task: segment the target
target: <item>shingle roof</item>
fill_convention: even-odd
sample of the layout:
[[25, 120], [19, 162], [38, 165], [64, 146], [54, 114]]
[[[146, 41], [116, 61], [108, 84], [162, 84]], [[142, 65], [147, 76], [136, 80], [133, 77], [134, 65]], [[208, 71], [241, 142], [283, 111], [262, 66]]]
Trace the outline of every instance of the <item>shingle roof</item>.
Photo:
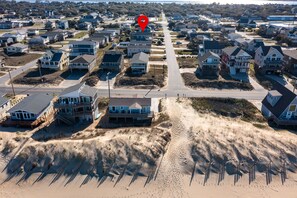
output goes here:
[[1, 106], [9, 101], [9, 99], [5, 97], [0, 96], [0, 106]]
[[86, 63], [90, 64], [91, 63], [95, 60], [96, 56], [92, 55], [80, 55], [82, 56], [78, 56], [71, 61], [71, 63]]
[[54, 53], [53, 57], [52, 57], [51, 61], [60, 61], [63, 54], [62, 52], [58, 52]]
[[264, 56], [266, 56], [271, 48], [273, 48], [277, 50], [283, 55], [283, 52], [280, 46], [261, 46]]
[[292, 58], [297, 60], [297, 50], [284, 50], [283, 53], [288, 56]]
[[281, 97], [275, 105], [273, 106], [269, 103], [267, 99], [268, 95], [263, 99], [262, 103], [271, 113], [277, 117], [279, 117], [293, 100], [296, 98], [296, 94], [287, 89], [286, 87], [278, 83], [274, 83], [273, 90], [277, 90], [282, 96]]
[[149, 55], [143, 52], [139, 52], [141, 53], [134, 54], [131, 60], [131, 63], [148, 63], [149, 59]]
[[80, 83], [78, 84], [77, 84], [73, 86], [67, 88], [62, 91], [64, 92], [61, 92], [60, 96], [62, 96], [72, 92], [78, 91], [83, 94], [89, 96], [93, 97], [97, 93], [97, 89], [95, 88], [93, 88], [87, 85], [84, 84], [86, 83]]
[[224, 45], [223, 44], [218, 42], [219, 41], [213, 40], [204, 40], [204, 49], [223, 49], [224, 47]]
[[28, 46], [24, 44], [20, 43], [16, 43], [10, 46], [22, 48], [27, 48]]
[[117, 62], [117, 63], [121, 61], [122, 55], [123, 54], [113, 53], [106, 53], [103, 58], [102, 62]]
[[198, 57], [198, 60], [200, 63], [204, 61], [211, 56], [213, 56], [219, 59], [220, 59], [219, 55], [215, 53], [209, 51], [209, 52], [206, 53], [202, 56]]
[[151, 98], [111, 98], [109, 104], [111, 106], [129, 106], [129, 107], [134, 105], [136, 103], [141, 106], [151, 106]]
[[45, 108], [47, 108], [54, 97], [52, 95], [48, 94], [33, 94], [35, 95], [31, 95], [25, 98], [20, 102], [13, 107], [7, 112], [11, 113], [19, 110], [26, 111], [32, 113], [37, 114], [41, 113]]
[[232, 47], [228, 47], [223, 49], [223, 53], [224, 52], [229, 56], [236, 56], [244, 53], [248, 53], [246, 52], [240, 48], [235, 46]]

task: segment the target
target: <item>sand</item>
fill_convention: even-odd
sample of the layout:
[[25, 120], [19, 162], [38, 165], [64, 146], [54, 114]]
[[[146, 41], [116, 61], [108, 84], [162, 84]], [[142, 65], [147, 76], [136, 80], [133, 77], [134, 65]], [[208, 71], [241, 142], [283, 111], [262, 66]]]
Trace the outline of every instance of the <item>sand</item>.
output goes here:
[[[14, 159], [27, 153], [28, 157], [19, 175], [15, 175], [8, 181], [0, 184], [0, 197], [158, 197], [296, 197], [297, 189], [296, 159], [297, 155], [297, 135], [291, 132], [283, 130], [275, 130], [267, 126], [259, 128], [250, 123], [233, 118], [219, 117], [211, 113], [204, 114], [198, 113], [191, 107], [189, 100], [178, 101], [172, 98], [164, 101], [166, 111], [170, 117], [170, 123], [164, 123], [151, 129], [144, 128], [122, 129], [91, 132], [92, 136], [83, 134], [75, 135], [71, 138], [55, 139], [44, 142], [33, 140], [25, 136], [17, 142], [10, 139], [16, 147], [11, 153], [16, 153]], [[53, 163], [50, 169], [53, 173], [45, 171], [45, 156], [51, 156]], [[3, 153], [0, 162], [0, 170], [4, 169], [12, 154], [5, 157]], [[9, 167], [0, 173], [0, 182], [5, 181], [9, 175]], [[1, 142], [0, 151], [4, 148], [5, 142], [9, 141], [10, 133], [4, 133], [5, 137]], [[171, 140], [165, 141], [164, 137], [168, 137], [169, 130], [171, 134]], [[18, 151], [19, 146], [28, 139], [23, 148]], [[31, 172], [32, 164], [36, 163], [36, 167]], [[59, 160], [53, 156], [63, 156]], [[59, 175], [59, 169], [63, 169]], [[18, 162], [22, 161], [18, 158]]]

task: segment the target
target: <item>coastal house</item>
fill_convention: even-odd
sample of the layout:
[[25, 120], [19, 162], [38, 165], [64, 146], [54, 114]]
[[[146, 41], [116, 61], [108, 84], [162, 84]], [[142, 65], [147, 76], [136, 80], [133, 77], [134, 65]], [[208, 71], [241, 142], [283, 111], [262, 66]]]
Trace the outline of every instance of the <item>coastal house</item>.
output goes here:
[[284, 55], [283, 62], [284, 66], [284, 70], [297, 77], [297, 50], [285, 50], [283, 51]]
[[127, 55], [128, 57], [132, 57], [135, 54], [142, 52], [149, 54], [151, 50], [152, 43], [151, 39], [150, 41], [132, 41], [128, 44], [127, 51]]
[[81, 17], [79, 21], [80, 22], [89, 22], [91, 23], [93, 27], [97, 27], [97, 25], [100, 25], [98, 24], [104, 20], [99, 16], [99, 14], [93, 12], [93, 13], [88, 14]]
[[69, 67], [71, 70], [75, 69], [84, 70], [88, 70], [88, 72], [90, 72], [95, 68], [96, 64], [96, 56], [92, 55], [82, 55], [78, 56], [70, 61]]
[[236, 33], [229, 33], [227, 36], [228, 39], [232, 41], [235, 41], [235, 39], [242, 38], [242, 36], [240, 34]]
[[87, 121], [92, 122], [100, 116], [98, 107], [99, 99], [98, 90], [89, 86], [84, 83], [81, 83], [76, 85], [67, 88], [60, 94], [58, 99], [55, 104], [56, 115], [56, 119], [60, 122], [64, 122], [65, 124], [72, 125], [75, 123], [80, 122]]
[[262, 46], [258, 48], [255, 53], [255, 69], [256, 69], [262, 73], [264, 74], [269, 73], [281, 73], [283, 68], [283, 59], [284, 55], [282, 50], [280, 46]]
[[54, 43], [60, 41], [64, 41], [68, 36], [67, 32], [61, 31], [49, 31], [45, 33], [41, 35], [39, 35], [43, 38], [48, 39], [50, 43]]
[[56, 29], [57, 25], [55, 21], [47, 21], [44, 26], [44, 29], [49, 30], [51, 30]]
[[122, 70], [124, 64], [124, 60], [123, 53], [119, 51], [108, 51], [104, 54], [100, 67], [100, 69], [102, 69], [106, 71], [110, 71], [119, 72]]
[[94, 41], [87, 40], [84, 40], [80, 41], [75, 41], [71, 42], [69, 46], [70, 50], [70, 57], [71, 59], [77, 57], [77, 56], [86, 54], [89, 55], [96, 55], [99, 48], [99, 43]]
[[8, 111], [9, 115], [9, 119], [8, 121], [9, 125], [20, 126], [36, 126], [43, 122], [47, 121], [49, 117], [53, 112], [53, 102], [52, 102], [54, 98], [53, 95], [47, 94], [33, 94], [35, 95], [30, 95], [26, 97], [10, 109]]
[[249, 18], [250, 17], [243, 16], [237, 21], [237, 25], [241, 28], [256, 28], [256, 24], [254, 20]]
[[91, 30], [92, 26], [92, 23], [88, 22], [81, 22], [77, 25], [77, 29], [80, 30], [87, 30], [87, 31]]
[[120, 123], [150, 123], [152, 119], [154, 114], [152, 110], [151, 109], [151, 98], [111, 98], [109, 102], [107, 115], [109, 120], [109, 122]]
[[8, 21], [0, 21], [0, 29], [12, 29], [18, 27], [18, 24], [16, 22]]
[[150, 32], [131, 32], [130, 37], [131, 41], [135, 40], [136, 41], [148, 41], [152, 40], [152, 33]]
[[57, 27], [60, 29], [65, 29], [63, 30], [68, 29], [69, 29], [69, 25], [68, 20], [60, 20], [59, 22], [58, 20]]
[[265, 98], [264, 98], [262, 102], [262, 106], [261, 110], [263, 115], [270, 120], [274, 122], [278, 125], [292, 125], [296, 126], [297, 124], [297, 103], [296, 94], [289, 90], [284, 86], [278, 83], [275, 83], [273, 90], [269, 91]]
[[198, 56], [198, 67], [196, 72], [202, 76], [219, 76], [220, 64], [220, 59], [219, 55], [218, 55], [214, 53], [209, 51], [210, 52], [208, 52], [202, 56]]
[[221, 61], [222, 61], [222, 65], [226, 66], [229, 70], [231, 76], [233, 76], [239, 74], [248, 75], [249, 70], [250, 66], [250, 61], [252, 57], [246, 52], [238, 47], [234, 46], [235, 47], [228, 47], [223, 49]]
[[206, 53], [209, 52], [209, 51], [217, 54], [220, 55], [222, 54], [222, 49], [226, 46], [218, 41], [214, 40], [203, 40], [203, 44], [200, 44], [199, 47], [199, 55], [202, 56]]
[[27, 45], [19, 43], [15, 43], [15, 44], [9, 46], [5, 48], [6, 53], [9, 55], [21, 54], [28, 53], [29, 51], [29, 49]]
[[130, 69], [131, 67], [131, 72], [134, 74], [142, 74], [147, 73], [149, 69], [148, 64], [149, 59], [149, 55], [145, 53], [141, 52], [140, 53], [134, 54], [130, 62], [131, 64]]
[[14, 43], [21, 42], [25, 39], [26, 35], [21, 34], [17, 33], [7, 33], [3, 34], [0, 38], [1, 42], [2, 43], [6, 41], [7, 45], [8, 44]]
[[38, 36], [36, 37], [32, 37], [34, 38], [29, 39], [28, 43], [29, 47], [40, 46], [44, 46], [49, 43], [49, 38], [45, 38]]
[[30, 37], [31, 37], [39, 35], [39, 30], [37, 29], [28, 29], [27, 32], [27, 36]]
[[45, 54], [43, 56], [39, 61], [41, 68], [44, 68], [58, 70], [62, 70], [68, 67], [69, 62], [68, 53], [60, 50], [47, 50]]
[[6, 117], [7, 113], [6, 114], [7, 110], [9, 110], [11, 108], [11, 104], [9, 99], [1, 95], [3, 94], [0, 94], [0, 95], [0, 120], [2, 120]]

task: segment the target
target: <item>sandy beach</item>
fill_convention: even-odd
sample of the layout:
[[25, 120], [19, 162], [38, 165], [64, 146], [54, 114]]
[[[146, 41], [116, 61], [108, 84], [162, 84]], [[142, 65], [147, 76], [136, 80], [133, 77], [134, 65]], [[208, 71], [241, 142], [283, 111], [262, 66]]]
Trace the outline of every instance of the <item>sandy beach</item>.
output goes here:
[[[2, 156], [0, 162], [0, 197], [123, 197], [296, 197], [297, 189], [297, 174], [295, 173], [297, 165], [297, 135], [293, 132], [282, 130], [276, 130], [268, 126], [257, 127], [254, 123], [245, 122], [237, 118], [230, 118], [216, 115], [212, 113], [199, 113], [192, 108], [189, 99], [177, 100], [174, 98], [163, 100], [165, 111], [171, 120], [150, 128], [116, 129], [103, 131], [97, 130], [86, 133], [76, 134], [70, 137], [61, 139], [54, 139], [43, 142], [31, 138], [32, 132], [21, 132], [17, 134], [9, 132], [1, 133], [1, 144]], [[2, 150], [6, 147], [7, 141], [16, 146], [8, 155]], [[12, 140], [18, 137], [18, 141]]]

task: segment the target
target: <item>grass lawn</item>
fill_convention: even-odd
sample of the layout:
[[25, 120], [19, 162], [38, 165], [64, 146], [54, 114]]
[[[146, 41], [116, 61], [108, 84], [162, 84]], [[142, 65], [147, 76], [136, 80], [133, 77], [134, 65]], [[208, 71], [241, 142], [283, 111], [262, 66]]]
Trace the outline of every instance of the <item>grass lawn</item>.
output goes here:
[[251, 103], [246, 100], [242, 99], [222, 98], [191, 98], [192, 103], [192, 107], [197, 111], [203, 113], [212, 112], [218, 115], [234, 118], [239, 118], [244, 121], [251, 122], [264, 122], [266, 121], [259, 110]]

